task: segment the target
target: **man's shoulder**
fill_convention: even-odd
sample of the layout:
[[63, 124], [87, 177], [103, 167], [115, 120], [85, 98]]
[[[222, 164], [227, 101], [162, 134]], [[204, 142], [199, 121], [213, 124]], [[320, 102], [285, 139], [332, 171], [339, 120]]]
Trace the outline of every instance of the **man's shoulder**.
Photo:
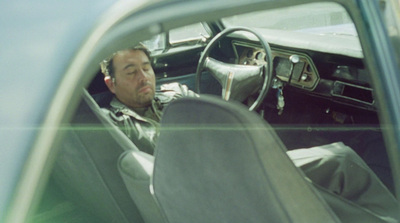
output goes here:
[[172, 82], [174, 83], [169, 83], [161, 85], [159, 90], [156, 92], [156, 96], [155, 97], [163, 103], [168, 103], [172, 101], [173, 100], [186, 96], [196, 96], [196, 94], [192, 91], [185, 85], [183, 85], [177, 82]]

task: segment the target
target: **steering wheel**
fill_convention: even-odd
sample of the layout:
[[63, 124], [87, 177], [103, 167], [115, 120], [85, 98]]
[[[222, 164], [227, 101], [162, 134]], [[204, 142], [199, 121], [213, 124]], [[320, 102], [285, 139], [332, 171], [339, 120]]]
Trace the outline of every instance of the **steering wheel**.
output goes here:
[[[242, 102], [251, 95], [257, 92], [261, 88], [260, 92], [257, 98], [249, 108], [250, 111], [257, 109], [267, 94], [272, 76], [272, 58], [271, 49], [269, 45], [260, 34], [251, 29], [243, 27], [236, 27], [232, 28], [229, 28], [216, 35], [208, 44], [200, 57], [196, 73], [196, 92], [200, 94], [201, 75], [203, 70], [207, 70], [211, 72], [212, 76], [222, 85], [222, 98], [225, 100], [236, 100]], [[219, 61], [208, 56], [210, 52], [219, 41], [219, 40], [236, 31], [245, 31], [251, 33], [257, 37], [266, 53], [266, 65], [246, 65], [232, 64]]]

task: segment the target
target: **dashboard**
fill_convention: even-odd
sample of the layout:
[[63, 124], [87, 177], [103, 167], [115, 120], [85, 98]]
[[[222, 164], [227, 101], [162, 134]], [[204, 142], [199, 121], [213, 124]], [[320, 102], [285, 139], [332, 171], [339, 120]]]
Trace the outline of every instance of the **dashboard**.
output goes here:
[[[314, 90], [320, 78], [317, 70], [310, 57], [305, 54], [300, 53], [296, 52], [284, 51], [276, 49], [272, 50], [273, 70], [273, 75], [285, 82], [293, 86], [308, 90]], [[266, 55], [264, 50], [260, 47], [239, 42], [233, 42], [235, 53], [238, 59], [237, 64], [254, 65], [259, 65], [266, 64]]]
[[[339, 103], [368, 110], [376, 110], [375, 101], [373, 97], [373, 90], [369, 84], [368, 73], [363, 69], [361, 65], [348, 64], [347, 59], [337, 59], [320, 54], [310, 55], [303, 52], [271, 47], [273, 66], [273, 76], [285, 84], [294, 87], [314, 96], [326, 97]], [[267, 64], [265, 50], [256, 44], [234, 40], [232, 43], [235, 56], [235, 63], [247, 65], [260, 65]], [[360, 58], [357, 62], [362, 63]]]

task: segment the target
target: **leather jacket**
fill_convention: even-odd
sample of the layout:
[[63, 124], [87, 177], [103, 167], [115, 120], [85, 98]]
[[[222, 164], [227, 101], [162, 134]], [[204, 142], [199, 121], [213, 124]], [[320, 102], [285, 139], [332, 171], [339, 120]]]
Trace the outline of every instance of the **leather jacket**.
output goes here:
[[155, 96], [150, 106], [147, 108], [135, 111], [131, 109], [119, 101], [115, 96], [110, 103], [110, 107], [107, 109], [111, 112], [108, 113], [112, 120], [132, 141], [141, 151], [151, 154], [153, 154], [156, 143], [159, 133], [160, 120], [162, 115], [163, 108], [171, 102], [179, 98], [187, 96], [197, 96], [194, 92], [189, 90], [187, 86], [176, 83], [172, 83], [168, 84], [160, 85], [160, 90], [156, 92]]

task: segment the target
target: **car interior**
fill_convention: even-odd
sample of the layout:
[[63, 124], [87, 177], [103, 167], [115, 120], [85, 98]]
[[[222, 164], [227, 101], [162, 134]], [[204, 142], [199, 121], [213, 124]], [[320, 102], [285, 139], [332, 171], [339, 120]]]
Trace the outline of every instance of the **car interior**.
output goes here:
[[[235, 29], [236, 27], [249, 24], [245, 16], [230, 16], [217, 21], [208, 21], [166, 31], [141, 42], [151, 50], [158, 88], [165, 83], [178, 82], [205, 97], [204, 101], [194, 101], [194, 107], [186, 114], [207, 112], [196, 106], [202, 103], [221, 103], [244, 117], [249, 115], [254, 123], [266, 123], [264, 131], [266, 137], [273, 137], [277, 144], [267, 146], [281, 151], [312, 147], [340, 141], [352, 148], [368, 165], [393, 194], [395, 189], [378, 114], [380, 104], [376, 99], [370, 73], [366, 66], [362, 50], [357, 52], [357, 44], [336, 33], [339, 39], [343, 37], [343, 48], [332, 46], [334, 43], [318, 41], [324, 33], [313, 38], [304, 38], [307, 33], [320, 32], [319, 27], [301, 27], [301, 31], [289, 36], [285, 32], [292, 28], [262, 31], [261, 28]], [[67, 129], [59, 150], [49, 182], [32, 222], [63, 222], [67, 219], [78, 222], [164, 222], [165, 218], [186, 222], [191, 216], [181, 216], [166, 206], [172, 199], [182, 206], [188, 205], [196, 207], [187, 196], [168, 197], [164, 192], [175, 186], [168, 181], [162, 183], [170, 170], [166, 167], [158, 167], [170, 162], [190, 162], [189, 153], [186, 160], [175, 160], [170, 156], [158, 162], [153, 155], [142, 152], [107, 117], [106, 109], [113, 96], [108, 90], [103, 80], [104, 76], [99, 69], [82, 93], [82, 99], [71, 121], [66, 123]], [[333, 29], [351, 29], [346, 35], [358, 36], [352, 27], [341, 25], [349, 23], [341, 10], [328, 17]], [[245, 74], [236, 85], [227, 83], [228, 75], [223, 72], [229, 67]], [[177, 132], [165, 132], [183, 139], [191, 139], [195, 145], [202, 145], [199, 135], [208, 133], [198, 132], [190, 136]], [[172, 117], [173, 110], [188, 108], [180, 104], [168, 107], [166, 125], [180, 121], [182, 117]], [[173, 143], [170, 147], [163, 137], [160, 153], [168, 150], [172, 154], [179, 153], [179, 146], [188, 144]], [[230, 115], [214, 111], [219, 117], [190, 120], [198, 125], [205, 122], [217, 121]], [[297, 213], [288, 209], [273, 210], [274, 218], [283, 217], [281, 222], [290, 222], [282, 212]], [[337, 220], [328, 213], [320, 210], [321, 219]], [[213, 160], [207, 156], [214, 147], [209, 146], [203, 150], [205, 160]], [[222, 164], [209, 163], [207, 171], [217, 170]], [[221, 98], [240, 104], [231, 109]], [[252, 68], [258, 77], [250, 81], [248, 68]], [[180, 175], [175, 182], [187, 182], [190, 176]], [[208, 206], [197, 196], [199, 210]], [[305, 180], [298, 180], [295, 173], [291, 179], [305, 185]], [[310, 201], [308, 205], [320, 206], [317, 196], [314, 203]], [[187, 153], [197, 151], [195, 146], [188, 148]], [[234, 30], [221, 36], [217, 35], [228, 29]], [[286, 44], [289, 38], [295, 39], [294, 43]], [[254, 13], [253, 18], [262, 18], [260, 14]], [[158, 203], [153, 198], [152, 193], [159, 197]], [[162, 189], [154, 193], [152, 186]], [[201, 180], [201, 173], [197, 173], [198, 180]], [[195, 193], [188, 191], [179, 195]], [[238, 150], [246, 145], [239, 144]], [[218, 73], [224, 73], [222, 77], [218, 77]], [[285, 26], [278, 23], [273, 26]], [[201, 194], [210, 194], [209, 190]], [[265, 138], [261, 143], [268, 143]]]

